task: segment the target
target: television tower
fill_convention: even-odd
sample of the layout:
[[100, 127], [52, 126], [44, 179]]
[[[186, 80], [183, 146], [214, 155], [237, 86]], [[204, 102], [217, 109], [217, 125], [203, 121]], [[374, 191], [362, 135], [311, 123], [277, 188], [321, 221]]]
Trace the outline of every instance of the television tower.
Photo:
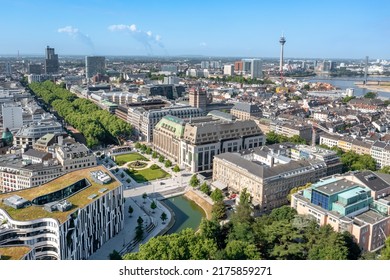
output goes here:
[[281, 73], [282, 76], [283, 74], [283, 63], [284, 49], [284, 45], [286, 42], [284, 35], [282, 33], [282, 37], [281, 35], [279, 42], [281, 44], [280, 59], [280, 69], [279, 69]]

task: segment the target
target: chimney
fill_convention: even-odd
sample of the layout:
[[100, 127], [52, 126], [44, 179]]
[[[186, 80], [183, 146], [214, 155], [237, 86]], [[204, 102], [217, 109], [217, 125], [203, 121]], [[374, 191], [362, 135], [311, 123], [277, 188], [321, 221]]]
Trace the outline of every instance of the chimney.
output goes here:
[[63, 136], [61, 135], [59, 136], [58, 137], [58, 144], [62, 146], [63, 144]]

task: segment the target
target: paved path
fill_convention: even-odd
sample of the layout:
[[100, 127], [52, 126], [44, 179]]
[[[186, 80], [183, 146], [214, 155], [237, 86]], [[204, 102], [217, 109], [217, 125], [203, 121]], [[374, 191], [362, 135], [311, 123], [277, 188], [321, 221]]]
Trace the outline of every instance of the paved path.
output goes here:
[[[117, 166], [113, 160], [107, 157], [104, 159], [98, 159], [98, 163], [103, 165], [110, 170], [113, 174], [124, 186], [125, 207], [124, 208], [124, 229], [118, 234], [106, 243], [89, 258], [92, 260], [101, 260], [108, 259], [109, 254], [114, 250], [120, 252], [125, 250], [135, 238], [135, 229], [137, 225], [137, 220], [140, 215], [144, 221], [144, 228], [146, 228], [153, 222], [154, 228], [149, 232], [144, 234], [145, 238], [141, 243], [145, 243], [151, 238], [157, 235], [167, 227], [172, 217], [170, 211], [161, 204], [158, 200], [184, 193], [186, 189], [192, 174], [185, 171], [181, 171], [177, 173], [172, 172], [171, 168], [165, 168], [164, 163], [158, 162], [158, 159], [154, 159], [149, 155], [143, 155], [150, 160], [150, 165], [154, 163], [158, 165], [172, 176], [171, 178], [152, 181], [144, 183], [137, 183], [126, 173], [122, 170], [126, 168], [126, 164], [122, 166]], [[152, 199], [155, 199], [158, 207], [153, 214], [150, 206]], [[163, 223], [160, 218], [163, 211], [166, 213], [168, 219]], [[131, 218], [128, 212], [129, 205], [131, 205], [134, 211]], [[145, 204], [142, 196], [145, 192], [149, 195]], [[130, 250], [134, 252], [139, 250], [139, 244]], [[114, 172], [117, 167], [119, 172]], [[130, 179], [130, 183], [127, 183], [127, 179]]]
[[[91, 260], [102, 260], [109, 259], [109, 254], [114, 250], [121, 252], [135, 237], [135, 229], [137, 225], [137, 218], [141, 216], [144, 221], [144, 228], [148, 227], [153, 222], [155, 225], [154, 229], [147, 236], [145, 232], [146, 238], [141, 242], [143, 243], [147, 242], [151, 238], [155, 236], [165, 229], [172, 217], [168, 209], [167, 209], [158, 201], [156, 200], [157, 208], [153, 214], [150, 207], [151, 199], [147, 198], [145, 202], [141, 196], [135, 196], [131, 198], [126, 198], [125, 204], [124, 229], [119, 234], [115, 236], [106, 243], [89, 258]], [[167, 215], [167, 219], [164, 224], [160, 218], [164, 211]], [[128, 213], [129, 204], [133, 207], [134, 211], [131, 217]], [[138, 245], [132, 250], [133, 252], [138, 250]]]

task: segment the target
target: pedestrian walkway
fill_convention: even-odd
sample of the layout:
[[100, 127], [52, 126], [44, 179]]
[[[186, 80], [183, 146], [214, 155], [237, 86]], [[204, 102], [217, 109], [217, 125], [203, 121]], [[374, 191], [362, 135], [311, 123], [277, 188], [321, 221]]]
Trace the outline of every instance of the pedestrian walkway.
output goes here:
[[[124, 226], [123, 230], [107, 242], [88, 259], [93, 260], [102, 260], [109, 259], [109, 254], [115, 250], [119, 252], [124, 252], [126, 247], [128, 247], [135, 238], [135, 229], [137, 225], [137, 220], [140, 216], [144, 221], [144, 229], [148, 228], [148, 227], [153, 229], [148, 233], [144, 232], [144, 240], [140, 243], [146, 243], [151, 238], [157, 235], [167, 227], [172, 218], [169, 210], [162, 204], [156, 200], [157, 207], [153, 214], [150, 206], [152, 201], [149, 197], [145, 200], [140, 196], [134, 196], [136, 197], [127, 198], [125, 202], [124, 211]], [[165, 220], [164, 225], [160, 217], [163, 212], [165, 212], [167, 216], [167, 220]], [[130, 204], [134, 210], [130, 218], [128, 211]], [[137, 246], [131, 249], [130, 251], [134, 252], [139, 249], [138, 243]], [[150, 225], [154, 223], [154, 227]]]

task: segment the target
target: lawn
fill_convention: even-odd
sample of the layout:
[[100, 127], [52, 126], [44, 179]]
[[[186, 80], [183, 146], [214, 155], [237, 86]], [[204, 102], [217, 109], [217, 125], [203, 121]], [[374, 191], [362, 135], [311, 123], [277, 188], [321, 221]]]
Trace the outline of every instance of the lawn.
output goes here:
[[116, 164], [120, 166], [128, 162], [131, 162], [139, 160], [146, 161], [150, 161], [139, 153], [130, 153], [128, 154], [124, 154], [116, 156], [115, 155], [115, 160]]
[[130, 170], [126, 170], [126, 174], [127, 172], [136, 182], [141, 183], [158, 179], [168, 178], [172, 177], [169, 174], [160, 168], [152, 170], [153, 169], [148, 168], [146, 169], [138, 170], [134, 170], [132, 173]]

